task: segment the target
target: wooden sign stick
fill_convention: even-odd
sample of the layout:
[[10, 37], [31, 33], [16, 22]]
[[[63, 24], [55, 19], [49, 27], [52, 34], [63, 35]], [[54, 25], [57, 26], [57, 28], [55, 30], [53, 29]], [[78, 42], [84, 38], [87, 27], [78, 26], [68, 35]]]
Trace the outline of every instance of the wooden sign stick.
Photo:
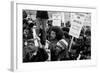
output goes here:
[[70, 52], [73, 41], [74, 37], [72, 37], [70, 44], [68, 52], [69, 51]]

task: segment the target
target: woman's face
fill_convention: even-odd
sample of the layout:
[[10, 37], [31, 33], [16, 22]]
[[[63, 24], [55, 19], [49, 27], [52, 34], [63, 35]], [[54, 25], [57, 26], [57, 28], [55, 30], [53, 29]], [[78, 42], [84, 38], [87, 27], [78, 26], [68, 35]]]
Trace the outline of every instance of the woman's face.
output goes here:
[[53, 31], [51, 31], [50, 38], [51, 40], [55, 39], [56, 35], [57, 34]]

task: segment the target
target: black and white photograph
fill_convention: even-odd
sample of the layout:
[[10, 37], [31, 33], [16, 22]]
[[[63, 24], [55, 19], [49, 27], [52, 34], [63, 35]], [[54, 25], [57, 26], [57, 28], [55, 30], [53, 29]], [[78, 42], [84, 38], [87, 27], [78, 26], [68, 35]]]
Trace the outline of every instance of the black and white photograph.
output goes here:
[[12, 42], [12, 60], [11, 62], [12, 66], [12, 70], [16, 71], [27, 71], [39, 69], [37, 70], [63, 68], [72, 67], [76, 67], [96, 65], [96, 59], [97, 59], [96, 55], [97, 51], [95, 47], [96, 47], [96, 45], [93, 39], [94, 37], [95, 39], [95, 35], [96, 15], [96, 8], [88, 7], [79, 7], [63, 5], [52, 5], [40, 4], [36, 4], [28, 2], [14, 2], [13, 4], [14, 8], [13, 6], [14, 11], [11, 13], [13, 14], [12, 21], [13, 19], [12, 26], [13, 27], [12, 30], [13, 35], [12, 37], [13, 41]]
[[87, 60], [91, 60], [91, 13], [89, 12], [83, 12], [59, 11], [40, 10], [39, 10], [23, 9], [22, 12], [22, 59], [23, 63], [40, 62], [45, 62], [68, 61], [72, 61]]

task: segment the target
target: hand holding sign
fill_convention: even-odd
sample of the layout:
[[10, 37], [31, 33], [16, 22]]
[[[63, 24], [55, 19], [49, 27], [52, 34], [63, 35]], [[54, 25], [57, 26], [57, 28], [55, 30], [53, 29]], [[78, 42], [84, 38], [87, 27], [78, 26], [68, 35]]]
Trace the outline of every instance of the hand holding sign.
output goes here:
[[70, 42], [69, 51], [70, 53], [71, 46], [73, 42], [74, 37], [79, 38], [81, 30], [84, 24], [84, 21], [85, 17], [83, 13], [71, 13], [71, 25], [70, 29], [69, 34], [72, 35], [71, 44]]

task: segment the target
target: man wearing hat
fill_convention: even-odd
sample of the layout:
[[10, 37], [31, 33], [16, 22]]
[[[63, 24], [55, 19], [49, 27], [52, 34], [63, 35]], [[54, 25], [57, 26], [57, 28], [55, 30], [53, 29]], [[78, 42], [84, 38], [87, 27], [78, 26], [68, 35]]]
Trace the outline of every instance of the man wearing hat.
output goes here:
[[[46, 11], [37, 11], [36, 16], [36, 24], [38, 28], [37, 30], [37, 34], [39, 37], [39, 32], [41, 28], [41, 34], [40, 38], [42, 46], [43, 45], [45, 45], [46, 41], [46, 24], [49, 17], [48, 16], [48, 12]], [[41, 26], [41, 27], [40, 28], [40, 26]]]

